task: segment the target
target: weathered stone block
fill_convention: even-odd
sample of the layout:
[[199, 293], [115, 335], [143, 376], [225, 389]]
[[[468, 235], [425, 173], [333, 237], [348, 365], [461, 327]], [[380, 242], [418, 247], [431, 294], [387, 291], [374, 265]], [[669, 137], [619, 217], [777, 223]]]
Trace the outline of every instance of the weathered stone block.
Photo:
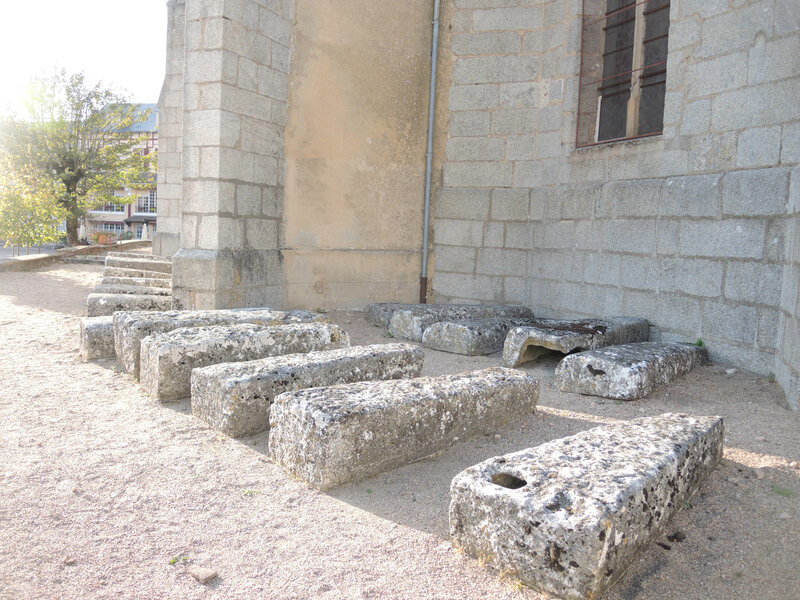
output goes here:
[[269, 450], [272, 460], [286, 469], [293, 475], [322, 490], [327, 490], [346, 483], [356, 482], [444, 451], [458, 440], [493, 431], [535, 409], [539, 390], [538, 382], [518, 371], [500, 367], [454, 375], [389, 381], [363, 382], [284, 393], [275, 398], [271, 409]]
[[159, 287], [148, 287], [136, 285], [114, 284], [104, 284], [102, 283], [95, 286], [94, 292], [106, 294], [138, 294], [154, 296], [171, 296], [171, 291], [169, 288]]
[[647, 320], [627, 317], [611, 317], [604, 319], [565, 320], [547, 319], [536, 319], [534, 323], [527, 326], [519, 327], [510, 330], [504, 342], [503, 353], [503, 364], [508, 367], [515, 367], [526, 362], [532, 361], [549, 350], [553, 350], [566, 354], [577, 350], [589, 350], [607, 346], [647, 340], [649, 335], [649, 325]]
[[458, 474], [451, 484], [450, 529], [452, 544], [469, 555], [490, 562], [499, 570], [512, 573], [523, 583], [558, 597], [572, 600], [601, 597], [625, 572], [651, 541], [661, 535], [670, 519], [722, 459], [724, 428], [721, 417], [695, 417], [671, 413], [596, 428], [508, 455], [491, 458]]
[[149, 278], [171, 280], [171, 274], [162, 272], [143, 269], [136, 269], [112, 267], [106, 266], [103, 272], [103, 277], [145, 278]]
[[140, 380], [143, 387], [153, 398], [161, 402], [168, 402], [190, 396], [191, 370], [195, 368], [222, 363], [247, 361], [267, 357], [345, 347], [349, 346], [349, 336], [337, 325], [325, 323], [295, 323], [276, 326], [245, 324], [179, 328], [174, 330], [145, 337], [141, 342], [140, 357]]
[[266, 308], [249, 308], [242, 309], [151, 312], [122, 312], [114, 316], [114, 335], [116, 356], [121, 366], [137, 380], [139, 376], [139, 366], [140, 344], [143, 338], [152, 334], [168, 332], [178, 328], [247, 323], [259, 325], [281, 325], [289, 323], [316, 322], [328, 322], [327, 316], [309, 311], [277, 311]]
[[115, 354], [112, 316], [100, 316], [98, 317], [89, 317], [80, 319], [80, 356], [85, 361], [101, 358], [113, 358]]
[[147, 288], [162, 288], [171, 289], [171, 279], [165, 279], [144, 278], [134, 277], [114, 277], [104, 276], [101, 280], [101, 285], [120, 285], [137, 286]]
[[470, 319], [451, 321], [443, 321], [432, 324], [423, 331], [422, 344], [427, 347], [432, 349], [471, 356], [490, 354], [502, 350], [507, 333], [512, 328], [528, 326], [534, 322], [530, 319], [490, 318], [492, 319]]
[[391, 317], [388, 330], [394, 337], [420, 341], [426, 328], [436, 322], [469, 319], [498, 318], [518, 318], [531, 319], [535, 316], [530, 308], [522, 306], [500, 305], [418, 305], [417, 307], [403, 310], [396, 310]]
[[560, 362], [555, 371], [556, 386], [562, 391], [599, 396], [623, 400], [633, 400], [647, 395], [659, 385], [668, 383], [708, 360], [706, 348], [688, 344], [674, 343], [641, 342], [603, 348], [569, 355]]
[[172, 265], [170, 260], [146, 258], [137, 258], [126, 256], [122, 256], [108, 255], [105, 260], [105, 267], [139, 270], [144, 270], [171, 274], [172, 270]]
[[251, 435], [268, 429], [270, 409], [273, 399], [283, 392], [352, 382], [416, 377], [421, 372], [424, 354], [420, 348], [406, 344], [385, 344], [309, 352], [305, 354], [294, 354], [238, 363], [227, 363], [194, 369], [191, 376], [192, 413], [214, 428], [234, 437]]
[[404, 310], [418, 307], [421, 304], [385, 303], [374, 303], [367, 306], [365, 312], [365, 316], [368, 322], [373, 325], [379, 327], [388, 327], [391, 317], [396, 310]]
[[165, 311], [170, 309], [172, 305], [171, 297], [162, 295], [124, 294], [92, 293], [87, 296], [87, 316], [91, 317], [112, 315], [118, 311]]

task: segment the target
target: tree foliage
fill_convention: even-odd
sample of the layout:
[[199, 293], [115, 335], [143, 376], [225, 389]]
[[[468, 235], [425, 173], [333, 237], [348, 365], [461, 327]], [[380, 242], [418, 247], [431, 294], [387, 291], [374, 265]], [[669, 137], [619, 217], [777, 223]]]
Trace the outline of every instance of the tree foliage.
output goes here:
[[39, 198], [45, 206], [44, 198], [55, 192], [57, 205], [66, 215], [68, 243], [77, 244], [78, 222], [88, 211], [107, 203], [126, 202], [114, 195], [115, 190], [127, 188], [143, 189], [154, 186], [154, 154], [144, 156], [141, 150], [145, 138], [132, 130], [135, 124], [147, 119], [149, 115], [138, 110], [121, 95], [98, 84], [88, 84], [83, 74], [67, 75], [63, 72], [51, 78], [39, 80], [32, 85], [27, 104], [28, 118], [24, 120], [7, 121], [0, 132], [5, 166], [14, 183], [9, 189], [17, 190], [7, 198]]

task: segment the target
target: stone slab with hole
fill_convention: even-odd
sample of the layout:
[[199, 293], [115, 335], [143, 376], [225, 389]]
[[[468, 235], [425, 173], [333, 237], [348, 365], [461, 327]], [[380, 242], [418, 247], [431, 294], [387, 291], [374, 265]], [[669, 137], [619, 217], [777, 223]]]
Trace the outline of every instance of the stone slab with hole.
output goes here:
[[721, 417], [698, 417], [676, 414], [665, 414], [612, 425], [606, 425], [511, 454], [492, 458], [460, 472], [451, 482], [450, 531], [452, 544], [472, 557], [489, 562], [500, 571], [510, 572], [524, 584], [565, 599], [600, 598], [624, 573], [651, 541], [661, 535], [670, 518], [678, 511], [720, 461], [723, 449], [724, 427]]
[[662, 342], [641, 342], [608, 347], [569, 355], [560, 362], [555, 371], [555, 384], [561, 391], [598, 396], [621, 400], [631, 400], [643, 397], [659, 386], [670, 382], [707, 361], [708, 357], [706, 348], [689, 344]]
[[486, 319], [471, 319], [451, 321], [440, 321], [429, 326], [423, 331], [422, 344], [426, 347], [437, 350], [470, 356], [491, 354], [502, 350], [507, 334], [510, 329], [529, 325], [535, 321], [530, 319], [488, 318]]
[[135, 269], [111, 267], [106, 266], [103, 271], [103, 276], [106, 277], [142, 278], [161, 279], [171, 280], [171, 274], [167, 273], [142, 269]]
[[91, 317], [81, 318], [80, 323], [80, 344], [79, 353], [82, 359], [86, 361], [104, 358], [113, 358], [115, 355], [113, 325], [113, 316], [100, 316], [98, 317]]
[[104, 277], [100, 281], [100, 285], [118, 285], [135, 286], [145, 288], [156, 288], [171, 289], [171, 279], [140, 278], [136, 277]]
[[115, 294], [138, 294], [156, 296], [167, 296], [171, 295], [171, 289], [163, 287], [147, 287], [135, 285], [119, 284], [104, 284], [102, 283], [95, 286], [94, 293]]
[[503, 348], [503, 364], [508, 367], [516, 367], [524, 363], [532, 361], [551, 350], [566, 354], [578, 350], [590, 350], [606, 346], [646, 341], [649, 337], [649, 322], [644, 319], [625, 317], [609, 317], [601, 319], [566, 320], [550, 319], [536, 319], [534, 324], [511, 329], [506, 336]]
[[290, 323], [317, 322], [328, 322], [328, 317], [314, 312], [301, 310], [291, 311], [278, 311], [266, 308], [244, 308], [242, 309], [196, 310], [185, 310], [158, 312], [121, 312], [114, 315], [114, 335], [115, 351], [118, 361], [123, 368], [137, 380], [139, 376], [140, 344], [142, 339], [152, 334], [168, 332], [178, 328], [249, 323], [257, 325], [282, 325]]
[[147, 394], [161, 402], [172, 402], [191, 395], [191, 369], [222, 363], [248, 361], [267, 357], [346, 347], [350, 344], [348, 334], [338, 326], [330, 323], [296, 323], [274, 326], [243, 324], [182, 328], [145, 337], [141, 342], [140, 359], [140, 381]]
[[532, 319], [534, 315], [532, 310], [528, 307], [512, 305], [441, 305], [418, 305], [413, 308], [393, 311], [388, 328], [389, 333], [395, 337], [420, 342], [426, 328], [437, 322], [470, 319], [499, 318], [517, 318]]
[[105, 260], [105, 267], [113, 268], [139, 270], [171, 274], [172, 270], [172, 264], [170, 260], [156, 259], [148, 257], [135, 257], [108, 255]]
[[458, 441], [495, 431], [510, 422], [533, 412], [538, 401], [539, 387], [538, 381], [516, 370], [497, 367], [462, 374], [399, 380], [363, 382], [289, 392], [276, 397], [271, 408], [269, 449], [272, 460], [300, 479], [319, 489], [326, 490], [348, 483], [358, 482], [381, 473], [445, 451]]
[[284, 392], [313, 387], [328, 386], [353, 382], [417, 377], [422, 370], [424, 354], [419, 347], [408, 344], [379, 344], [280, 356], [245, 362], [220, 364], [192, 370], [191, 379], [191, 405], [193, 414], [214, 428], [233, 437], [251, 435], [269, 429], [270, 407], [274, 398]]
[[118, 311], [166, 311], [172, 308], [172, 296], [136, 294], [92, 293], [87, 296], [87, 317], [108, 316]]

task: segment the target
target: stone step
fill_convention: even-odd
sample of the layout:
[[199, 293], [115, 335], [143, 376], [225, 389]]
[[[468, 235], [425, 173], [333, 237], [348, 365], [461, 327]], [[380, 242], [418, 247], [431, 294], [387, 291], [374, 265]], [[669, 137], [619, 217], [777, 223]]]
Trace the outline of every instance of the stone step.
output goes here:
[[170, 261], [156, 260], [146, 257], [137, 258], [127, 257], [107, 256], [105, 260], [106, 267], [139, 270], [143, 270], [171, 274], [172, 270], [172, 264]]
[[166, 257], [155, 255], [148, 253], [113, 251], [107, 253], [107, 257], [118, 258], [146, 259], [151, 261], [171, 263], [171, 259]]
[[330, 323], [295, 323], [276, 326], [245, 324], [181, 328], [145, 337], [141, 342], [140, 357], [140, 380], [143, 387], [150, 396], [161, 402], [172, 402], [191, 395], [191, 369], [222, 363], [248, 361], [267, 357], [346, 347], [350, 345], [348, 334], [338, 326]]
[[707, 361], [707, 352], [705, 348], [689, 344], [673, 343], [641, 342], [603, 348], [569, 355], [560, 362], [555, 371], [555, 384], [561, 391], [606, 397], [621, 400], [632, 400], [645, 396], [658, 386], [668, 383]]
[[500, 318], [518, 318], [533, 319], [534, 315], [532, 309], [522, 306], [500, 305], [420, 305], [415, 308], [394, 311], [391, 317], [388, 329], [390, 334], [397, 338], [421, 341], [425, 329], [434, 323], [442, 321], [451, 321], [469, 319]]
[[91, 317], [112, 315], [118, 311], [166, 311], [172, 308], [172, 296], [136, 294], [92, 293], [87, 296], [87, 316]]
[[110, 267], [107, 264], [103, 272], [103, 277], [118, 277], [141, 278], [153, 278], [171, 280], [171, 274], [162, 272], [143, 269], [138, 269]]
[[138, 294], [158, 296], [171, 296], [171, 288], [159, 287], [146, 287], [137, 285], [115, 284], [104, 284], [102, 283], [95, 286], [94, 293], [113, 294]]
[[246, 308], [217, 310], [146, 312], [125, 312], [114, 316], [114, 328], [115, 350], [118, 361], [123, 368], [137, 380], [139, 376], [140, 341], [145, 337], [157, 333], [162, 333], [182, 327], [192, 327], [248, 323], [259, 325], [281, 325], [289, 323], [312, 322], [329, 322], [326, 316], [310, 311], [277, 311], [266, 308]]
[[100, 283], [104, 285], [125, 285], [147, 287], [154, 287], [171, 289], [171, 279], [140, 278], [136, 277], [103, 277]]
[[273, 399], [281, 393], [300, 389], [363, 381], [417, 377], [422, 370], [424, 354], [417, 346], [406, 344], [380, 344], [281, 356], [245, 362], [220, 364], [192, 370], [191, 379], [191, 400], [192, 412], [212, 427], [233, 437], [251, 435], [268, 429], [270, 409]]
[[452, 544], [469, 556], [488, 562], [500, 571], [511, 572], [524, 584], [560, 598], [600, 598], [636, 560], [650, 542], [662, 534], [668, 522], [720, 461], [723, 449], [724, 428], [721, 418], [666, 414], [596, 428], [518, 452], [492, 458], [459, 473], [451, 482], [450, 531]]
[[431, 325], [424, 330], [422, 340], [423, 345], [432, 349], [470, 356], [491, 354], [502, 350], [508, 332], [511, 328], [529, 325], [535, 320], [527, 319], [490, 318], [488, 319], [471, 319], [451, 321], [442, 321]]
[[458, 441], [495, 431], [510, 422], [532, 412], [538, 400], [539, 386], [536, 380], [518, 371], [498, 367], [463, 374], [401, 380], [362, 382], [283, 393], [275, 398], [271, 407], [269, 450], [272, 460], [286, 469], [294, 476], [319, 489], [327, 490], [343, 484], [356, 482], [444, 451]]
[[98, 317], [86, 317], [80, 319], [80, 347], [79, 352], [82, 360], [87, 361], [103, 358], [112, 358], [115, 356], [113, 327], [113, 316], [100, 316]]
[[645, 341], [649, 339], [649, 322], [644, 319], [617, 316], [600, 319], [565, 320], [549, 319], [536, 319], [534, 324], [509, 330], [503, 348], [503, 364], [508, 367], [516, 367], [524, 363], [532, 361], [551, 350], [566, 354], [578, 350], [590, 350], [606, 346]]

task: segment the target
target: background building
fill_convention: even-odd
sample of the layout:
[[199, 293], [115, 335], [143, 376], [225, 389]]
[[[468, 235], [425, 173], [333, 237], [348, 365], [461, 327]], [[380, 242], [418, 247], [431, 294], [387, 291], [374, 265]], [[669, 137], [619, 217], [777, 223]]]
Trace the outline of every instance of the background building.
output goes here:
[[[126, 204], [118, 204], [110, 203], [89, 212], [85, 222], [83, 237], [90, 239], [96, 238], [99, 234], [110, 234], [120, 239], [129, 235], [131, 239], [141, 239], [144, 234], [150, 239], [157, 230], [157, 187], [154, 181], [143, 182], [142, 189], [129, 189], [116, 191], [115, 195], [121, 198], [136, 197], [133, 202]], [[140, 150], [145, 156], [158, 151], [158, 107], [154, 104], [141, 104], [137, 109], [140, 114], [147, 112], [147, 118], [136, 123], [120, 132], [145, 137]]]

